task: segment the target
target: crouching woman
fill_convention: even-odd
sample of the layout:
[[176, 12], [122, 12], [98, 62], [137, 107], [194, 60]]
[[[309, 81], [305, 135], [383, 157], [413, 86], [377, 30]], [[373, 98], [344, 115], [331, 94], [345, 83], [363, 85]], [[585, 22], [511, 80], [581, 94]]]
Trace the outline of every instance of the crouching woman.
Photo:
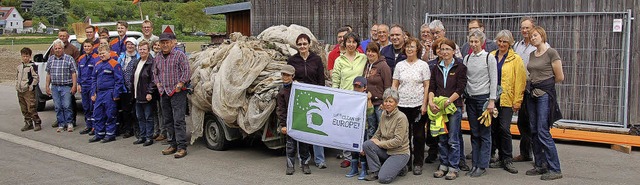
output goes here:
[[363, 149], [367, 157], [367, 161], [369, 165], [369, 173], [364, 180], [371, 181], [378, 179], [380, 183], [386, 184], [391, 182], [398, 176], [404, 176], [407, 171], [406, 165], [410, 157], [408, 133], [408, 121], [406, 115], [398, 110], [397, 105], [398, 105], [399, 95], [397, 90], [390, 89], [386, 89], [383, 94], [383, 104], [382, 109], [384, 110], [380, 119], [378, 129], [371, 139], [367, 141], [363, 144]]

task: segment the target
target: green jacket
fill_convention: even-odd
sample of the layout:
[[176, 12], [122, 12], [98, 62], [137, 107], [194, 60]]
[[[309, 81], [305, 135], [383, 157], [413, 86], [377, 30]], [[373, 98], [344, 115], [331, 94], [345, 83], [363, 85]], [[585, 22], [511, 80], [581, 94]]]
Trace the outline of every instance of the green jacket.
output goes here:
[[434, 104], [435, 104], [439, 107], [440, 111], [437, 113], [433, 113], [429, 107], [428, 112], [429, 119], [431, 120], [430, 125], [431, 135], [435, 137], [436, 136], [449, 133], [448, 132], [445, 123], [449, 121], [448, 116], [446, 115], [454, 114], [457, 110], [457, 109], [453, 103], [449, 104], [446, 108], [444, 105], [448, 97], [440, 96], [434, 98]]

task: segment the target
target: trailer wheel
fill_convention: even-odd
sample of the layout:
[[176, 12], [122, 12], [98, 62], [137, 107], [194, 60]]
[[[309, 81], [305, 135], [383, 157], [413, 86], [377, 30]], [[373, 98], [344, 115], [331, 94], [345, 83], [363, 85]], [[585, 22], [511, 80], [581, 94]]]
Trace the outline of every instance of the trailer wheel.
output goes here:
[[205, 140], [207, 147], [208, 148], [212, 150], [221, 151], [226, 150], [230, 142], [226, 140], [224, 131], [220, 122], [216, 119], [214, 115], [206, 115], [205, 118], [205, 125], [204, 130]]

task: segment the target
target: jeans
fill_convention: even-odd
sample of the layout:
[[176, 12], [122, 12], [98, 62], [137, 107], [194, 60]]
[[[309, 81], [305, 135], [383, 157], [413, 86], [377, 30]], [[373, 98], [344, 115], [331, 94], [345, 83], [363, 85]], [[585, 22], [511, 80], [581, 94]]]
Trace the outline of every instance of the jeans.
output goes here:
[[491, 143], [491, 127], [487, 127], [481, 123], [478, 119], [484, 111], [483, 108], [484, 104], [488, 101], [487, 99], [490, 95], [480, 95], [478, 96], [472, 96], [466, 99], [465, 101], [468, 119], [469, 124], [471, 132], [472, 156], [472, 166], [480, 168], [488, 168], [491, 155], [490, 155], [492, 146]]
[[421, 115], [420, 107], [398, 107], [399, 110], [405, 114], [408, 120], [409, 124], [409, 138], [413, 140], [410, 144], [411, 157], [409, 161], [409, 166], [423, 166], [424, 159], [425, 137], [425, 130], [424, 126], [426, 123], [423, 118], [428, 116], [426, 115]]
[[136, 108], [136, 112], [139, 128], [139, 137], [142, 139], [151, 140], [153, 136], [154, 124], [153, 118], [154, 116], [153, 110], [153, 106], [155, 106], [155, 102], [153, 100], [152, 102], [146, 103], [136, 103], [135, 108]]
[[364, 139], [369, 139], [374, 135], [377, 130], [378, 126], [383, 110], [381, 108], [380, 110], [380, 105], [374, 105], [374, 110], [373, 114], [369, 115], [367, 115], [367, 121], [366, 138]]
[[559, 159], [554, 141], [550, 133], [550, 126], [548, 122], [548, 117], [550, 113], [549, 106], [549, 94], [545, 94], [539, 97], [530, 96], [533, 100], [532, 105], [528, 105], [529, 118], [531, 123], [532, 142], [535, 162], [535, 166], [540, 168], [545, 166], [546, 164], [551, 172], [561, 172]]
[[363, 150], [367, 157], [367, 161], [369, 172], [378, 172], [378, 176], [379, 182], [384, 184], [389, 183], [395, 179], [400, 172], [405, 166], [408, 163], [410, 156], [406, 154], [394, 155], [388, 155], [386, 150], [381, 148], [374, 143], [370, 139], [363, 143]]
[[309, 144], [297, 141], [291, 137], [287, 135], [286, 138], [286, 143], [287, 167], [294, 167], [295, 165], [296, 153], [298, 153], [300, 158], [300, 161], [302, 165], [308, 165], [310, 156], [309, 149]]
[[[532, 146], [531, 129], [530, 125], [528, 112], [527, 108], [526, 101], [523, 101], [521, 107], [522, 108], [518, 111], [518, 115], [517, 126], [521, 137], [519, 145], [520, 155], [524, 157], [526, 159], [531, 159], [532, 157]], [[525, 97], [529, 96], [528, 95], [525, 91]]]
[[315, 164], [320, 164], [325, 163], [325, 160], [324, 147], [321, 146], [313, 145], [314, 159]]
[[512, 145], [512, 135], [510, 131], [511, 122], [513, 114], [513, 110], [512, 107], [499, 107], [498, 109], [499, 113], [498, 117], [493, 119], [491, 127], [492, 127], [492, 131], [493, 145], [498, 149], [499, 159], [502, 161], [507, 160], [511, 160], [513, 157], [512, 150], [513, 152]]
[[168, 141], [171, 146], [180, 149], [185, 149], [186, 151], [187, 145], [186, 123], [185, 119], [186, 105], [187, 96], [185, 91], [181, 91], [173, 94], [173, 96], [168, 96], [167, 94], [163, 94], [161, 97], [162, 108], [163, 112], [164, 125], [167, 130], [170, 139]]
[[72, 124], [72, 116], [71, 101], [72, 97], [71, 90], [71, 86], [65, 86], [51, 85], [51, 92], [55, 107], [56, 116], [59, 128], [63, 128], [67, 126], [67, 124]]
[[458, 165], [460, 161], [460, 138], [462, 113], [461, 112], [462, 107], [457, 107], [457, 110], [454, 114], [448, 115], [449, 120], [446, 124], [448, 130], [448, 134], [439, 135], [438, 137], [439, 141], [438, 145], [440, 153], [440, 157], [441, 165], [456, 169], [459, 169]]

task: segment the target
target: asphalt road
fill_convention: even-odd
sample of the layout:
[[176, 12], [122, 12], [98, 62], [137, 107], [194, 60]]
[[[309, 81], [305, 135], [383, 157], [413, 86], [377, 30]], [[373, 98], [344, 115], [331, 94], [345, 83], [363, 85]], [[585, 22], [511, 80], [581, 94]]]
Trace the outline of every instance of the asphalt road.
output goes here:
[[[258, 143], [248, 144], [249, 142], [240, 143], [226, 151], [215, 151], [207, 149], [201, 140], [188, 147], [188, 156], [181, 159], [175, 159], [171, 156], [164, 156], [159, 152], [166, 147], [158, 143], [147, 147], [132, 144], [134, 138], [125, 139], [118, 137], [116, 141], [106, 144], [88, 142], [89, 136], [77, 134], [83, 126], [83, 116], [79, 114], [79, 128], [73, 133], [57, 133], [49, 126], [55, 118], [52, 102], [48, 102], [46, 110], [39, 113], [45, 123], [41, 132], [28, 131], [24, 132], [19, 131], [23, 124], [14, 88], [9, 84], [0, 84], [0, 121], [0, 184], [187, 184], [191, 183], [198, 184], [370, 184], [376, 182], [365, 182], [343, 177], [348, 170], [339, 167], [339, 160], [334, 158], [336, 151], [330, 151], [327, 155], [328, 168], [322, 170], [312, 167], [312, 175], [303, 175], [299, 168], [293, 176], [284, 175], [285, 158], [280, 152], [267, 149]], [[640, 153], [636, 150], [630, 155], [611, 150], [605, 145], [594, 145], [572, 142], [557, 143], [564, 178], [544, 184], [609, 184], [637, 184], [640, 180]], [[515, 176], [499, 169], [489, 169], [487, 175], [479, 178], [461, 177], [453, 181], [432, 178], [432, 170], [436, 169], [436, 164], [425, 164], [424, 174], [420, 176], [408, 175], [395, 180], [394, 184], [536, 184], [543, 183], [538, 176], [533, 177], [527, 176], [523, 173], [531, 167], [531, 163], [515, 163], [520, 173]], [[466, 150], [470, 151], [469, 136], [465, 135]], [[518, 151], [518, 140], [514, 140], [514, 151]]]

